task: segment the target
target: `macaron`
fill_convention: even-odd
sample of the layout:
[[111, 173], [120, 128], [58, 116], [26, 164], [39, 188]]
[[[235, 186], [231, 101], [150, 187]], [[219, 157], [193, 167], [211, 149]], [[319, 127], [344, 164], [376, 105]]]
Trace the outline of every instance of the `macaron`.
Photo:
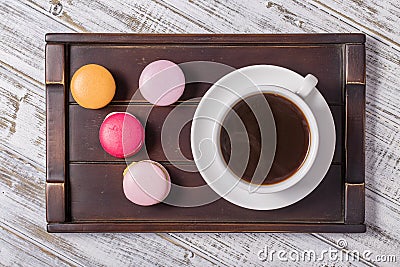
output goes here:
[[137, 205], [148, 206], [162, 202], [169, 194], [171, 187], [170, 177], [166, 169], [162, 165], [157, 162], [149, 160], [142, 160], [144, 161], [135, 162], [129, 165], [123, 172], [123, 190], [126, 198]]
[[100, 126], [99, 135], [100, 144], [107, 153], [118, 158], [122, 158], [131, 156], [137, 153], [142, 147], [144, 143], [144, 128], [138, 119], [130, 113], [124, 112], [115, 112], [108, 114]]
[[116, 87], [115, 81], [112, 75], [105, 67], [95, 64], [89, 64], [81, 67], [75, 72], [71, 80], [70, 86], [72, 95], [75, 101], [81, 106], [88, 109], [98, 109], [103, 107], [110, 103], [114, 96], [115, 95]]
[[142, 72], [139, 79], [139, 89], [143, 97], [149, 102], [158, 106], [167, 106], [172, 104], [178, 100], [183, 94], [185, 86], [185, 77], [183, 72], [177, 64], [168, 60], [157, 60], [147, 65]]

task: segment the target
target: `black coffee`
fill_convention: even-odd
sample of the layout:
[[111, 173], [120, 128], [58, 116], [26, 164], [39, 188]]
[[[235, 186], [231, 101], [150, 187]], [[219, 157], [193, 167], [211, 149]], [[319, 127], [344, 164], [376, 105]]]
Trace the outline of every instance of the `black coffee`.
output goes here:
[[[281, 182], [293, 175], [301, 166], [308, 152], [310, 140], [310, 130], [306, 118], [300, 109], [293, 103], [289, 100], [279, 95], [267, 93], [262, 94], [260, 93], [239, 101], [228, 113], [223, 121], [224, 127], [221, 126], [220, 141], [222, 154], [225, 161], [228, 166], [234, 173], [245, 181], [250, 182], [254, 174], [260, 158], [261, 148], [261, 132], [255, 115], [247, 103], [262, 102], [267, 100], [272, 112], [275, 122], [277, 140], [275, 155], [270, 171], [263, 181], [264, 186]], [[243, 175], [243, 168], [238, 169], [237, 164], [228, 164], [231, 157], [231, 142], [225, 127], [229, 130], [232, 136], [239, 136], [244, 129], [235, 129], [237, 114], [243, 122], [249, 140], [250, 150], [248, 162]]]

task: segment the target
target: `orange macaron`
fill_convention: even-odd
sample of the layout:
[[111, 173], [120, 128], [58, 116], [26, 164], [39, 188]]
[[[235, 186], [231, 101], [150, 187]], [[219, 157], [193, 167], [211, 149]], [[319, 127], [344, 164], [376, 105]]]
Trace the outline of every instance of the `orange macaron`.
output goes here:
[[72, 95], [76, 102], [81, 106], [88, 109], [98, 109], [103, 107], [110, 103], [114, 96], [115, 95], [116, 87], [115, 81], [111, 73], [104, 67], [100, 65], [94, 64], [89, 64], [83, 66], [76, 71], [73, 76], [71, 80], [70, 86]]

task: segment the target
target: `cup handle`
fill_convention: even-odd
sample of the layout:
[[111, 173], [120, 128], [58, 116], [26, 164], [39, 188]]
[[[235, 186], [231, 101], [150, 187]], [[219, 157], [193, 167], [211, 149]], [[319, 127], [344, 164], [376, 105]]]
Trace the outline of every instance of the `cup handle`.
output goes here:
[[318, 81], [318, 79], [314, 76], [311, 74], [307, 74], [302, 83], [299, 89], [297, 90], [296, 94], [303, 98], [307, 97], [315, 86], [317, 85]]

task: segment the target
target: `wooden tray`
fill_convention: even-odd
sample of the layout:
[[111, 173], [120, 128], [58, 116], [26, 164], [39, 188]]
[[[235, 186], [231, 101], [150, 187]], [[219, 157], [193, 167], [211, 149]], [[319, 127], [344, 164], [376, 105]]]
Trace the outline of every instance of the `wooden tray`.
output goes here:
[[[55, 232], [293, 232], [364, 232], [364, 154], [365, 100], [365, 36], [361, 34], [295, 34], [273, 35], [209, 35], [101, 34], [47, 34], [46, 40], [47, 152], [47, 174], [46, 193], [48, 232]], [[136, 90], [140, 73], [147, 64], [158, 59], [168, 59], [178, 63], [193, 61], [216, 61], [237, 68], [257, 64], [271, 64], [286, 67], [304, 75], [311, 73], [319, 78], [318, 87], [330, 106], [336, 125], [337, 144], [332, 164], [322, 183], [306, 198], [288, 207], [269, 211], [254, 211], [235, 206], [222, 198], [205, 206], [190, 208], [175, 207], [164, 204], [147, 207], [136, 206], [126, 199], [122, 190], [122, 172], [126, 165], [124, 160], [119, 160], [110, 156], [103, 151], [98, 140], [98, 130], [105, 116], [111, 111], [124, 111], [130, 104], [139, 120], [149, 107], [141, 97], [130, 101]], [[116, 80], [117, 92], [112, 103], [100, 110], [86, 110], [76, 104], [70, 94], [69, 82], [73, 73], [81, 66], [90, 63], [97, 63], [109, 69]], [[161, 147], [159, 127], [174, 106], [153, 108], [146, 126], [146, 143], [150, 158], [162, 163], [168, 170], [174, 183], [189, 186], [205, 184], [199, 173], [188, 173], [175, 168], [181, 164], [172, 157], [168, 162]], [[196, 83], [188, 85], [181, 100], [186, 100], [201, 96], [208, 90], [209, 84]], [[190, 144], [190, 124], [183, 129], [180, 138], [180, 148], [185, 156], [191, 157]], [[129, 159], [134, 161], [146, 158], [143, 152]], [[185, 108], [193, 111], [199, 102], [194, 101]]]

